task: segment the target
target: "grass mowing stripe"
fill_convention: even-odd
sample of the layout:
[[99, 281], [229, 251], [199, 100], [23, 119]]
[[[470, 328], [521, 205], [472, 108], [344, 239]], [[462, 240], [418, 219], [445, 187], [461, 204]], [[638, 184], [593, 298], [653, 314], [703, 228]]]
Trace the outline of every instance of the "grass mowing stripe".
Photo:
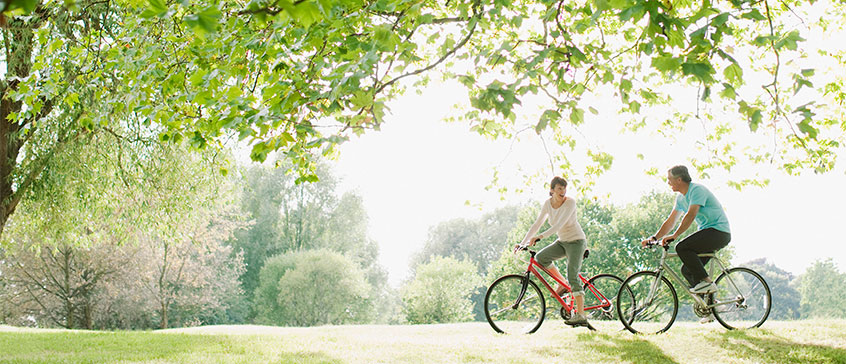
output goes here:
[[729, 331], [716, 324], [677, 323], [669, 332], [659, 335], [632, 335], [612, 323], [596, 323], [598, 332], [569, 328], [558, 320], [550, 320], [534, 335], [498, 335], [485, 323], [402, 326], [329, 326], [309, 328], [281, 328], [250, 326], [221, 326], [147, 332], [105, 332], [15, 329], [0, 327], [0, 363], [310, 363], [526, 363], [549, 362], [635, 363], [846, 363], [846, 320], [826, 320], [767, 322], [761, 330]]

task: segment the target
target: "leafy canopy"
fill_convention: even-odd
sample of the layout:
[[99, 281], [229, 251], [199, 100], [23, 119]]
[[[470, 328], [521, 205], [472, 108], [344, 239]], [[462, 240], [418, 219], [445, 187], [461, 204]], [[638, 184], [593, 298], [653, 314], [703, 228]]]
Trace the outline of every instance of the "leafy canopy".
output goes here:
[[[806, 40], [813, 35], [829, 36], [840, 29], [839, 22], [813, 15], [811, 6], [825, 6], [833, 20], [843, 16], [843, 2], [826, 1], [676, 0], [471, 0], [459, 1], [363, 0], [260, 0], [212, 1], [116, 0], [100, 11], [108, 31], [89, 37], [102, 43], [97, 65], [81, 76], [97, 82], [109, 80], [109, 94], [90, 89], [88, 94], [108, 100], [105, 114], [161, 125], [161, 140], [186, 141], [199, 148], [224, 143], [234, 136], [251, 144], [251, 158], [262, 162], [272, 151], [282, 151], [300, 173], [298, 182], [315, 181], [314, 157], [334, 155], [336, 146], [354, 134], [379, 127], [388, 111], [387, 104], [409, 88], [420, 88], [437, 72], [468, 87], [470, 110], [459, 116], [480, 134], [494, 138], [511, 137], [529, 129], [557, 143], [554, 169], [575, 170], [564, 151], [577, 149], [579, 128], [602, 110], [630, 116], [624, 126], [629, 130], [673, 135], [692, 125], [704, 125], [693, 164], [701, 170], [731, 168], [744, 163], [770, 162], [789, 173], [832, 170], [846, 127], [840, 105], [845, 98], [842, 74], [830, 71], [843, 63], [843, 50], [831, 44], [811, 55]], [[596, 147], [579, 148], [592, 163], [578, 174], [596, 175], [610, 168], [614, 157]], [[40, 31], [34, 41], [41, 48], [67, 51], [60, 57], [70, 61], [81, 55], [78, 47]], [[41, 108], [37, 82], [26, 79], [13, 98], [28, 105], [22, 113], [36, 113]], [[4, 16], [18, 17], [27, 12], [38, 12], [31, 1], [13, 1]], [[85, 113], [78, 119], [81, 126], [107, 125], [106, 116]], [[768, 133], [763, 142], [738, 141], [730, 136], [736, 133]], [[680, 105], [679, 95], [696, 88], [696, 107]], [[523, 106], [543, 105], [536, 120], [526, 123]], [[62, 98], [68, 106], [80, 101], [69, 94]], [[46, 1], [38, 7], [56, 6], [56, 1]], [[54, 83], [58, 88], [66, 80], [58, 76]], [[737, 186], [756, 182], [742, 179]]]

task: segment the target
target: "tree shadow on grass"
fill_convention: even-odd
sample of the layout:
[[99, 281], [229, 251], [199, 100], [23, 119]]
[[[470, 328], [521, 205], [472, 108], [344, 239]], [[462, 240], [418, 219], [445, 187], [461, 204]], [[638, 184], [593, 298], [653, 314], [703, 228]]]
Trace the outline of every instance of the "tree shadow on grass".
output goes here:
[[603, 356], [602, 361], [619, 363], [646, 364], [657, 364], [662, 363], [673, 364], [677, 364], [673, 359], [666, 355], [660, 348], [648, 341], [641, 339], [636, 336], [632, 336], [628, 339], [624, 339], [601, 333], [593, 334], [586, 334], [578, 334], [578, 341], [591, 350]]
[[753, 331], [728, 331], [715, 336], [707, 337], [715, 344], [737, 356], [763, 363], [794, 363], [798, 364], [813, 363], [846, 363], [846, 350], [829, 346], [797, 343], [773, 333], [765, 329], [757, 329]]
[[59, 332], [57, 333], [0, 333], [0, 363], [100, 363], [150, 361], [174, 363], [194, 363], [206, 361], [211, 357], [223, 362], [264, 363], [343, 363], [341, 359], [331, 357], [322, 352], [304, 351], [291, 347], [280, 351], [275, 347], [243, 338], [220, 335], [156, 334], [141, 332]]

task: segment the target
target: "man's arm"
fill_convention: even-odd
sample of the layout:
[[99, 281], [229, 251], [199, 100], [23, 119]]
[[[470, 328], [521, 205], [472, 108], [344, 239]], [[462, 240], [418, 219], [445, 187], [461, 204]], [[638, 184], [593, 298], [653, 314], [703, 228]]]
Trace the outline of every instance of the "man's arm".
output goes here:
[[680, 211], [675, 209], [673, 209], [667, 218], [656, 233], [648, 239], [642, 241], [642, 245], [644, 246], [651, 240], [656, 239], [660, 240], [664, 235], [668, 233], [670, 229], [674, 226], [678, 218]]
[[683, 218], [679, 226], [673, 234], [667, 237], [662, 240], [662, 244], [665, 245], [671, 240], [675, 240], [690, 227], [694, 220], [700, 208], [700, 205], [690, 204], [688, 211]]

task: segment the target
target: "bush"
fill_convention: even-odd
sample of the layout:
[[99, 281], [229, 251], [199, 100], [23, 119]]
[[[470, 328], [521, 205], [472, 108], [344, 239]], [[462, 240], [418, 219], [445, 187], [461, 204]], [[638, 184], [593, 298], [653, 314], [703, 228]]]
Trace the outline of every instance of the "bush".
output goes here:
[[473, 304], [471, 296], [475, 289], [481, 285], [481, 278], [476, 272], [476, 266], [468, 260], [459, 261], [453, 258], [435, 257], [428, 263], [418, 266], [416, 275], [412, 281], [402, 289], [402, 298], [407, 321], [412, 324], [429, 323], [440, 323], [462, 321], [467, 321], [473, 319]]
[[259, 284], [256, 291], [254, 306], [257, 313], [257, 321], [264, 324], [295, 326], [309, 326], [327, 324], [367, 323], [373, 316], [372, 288], [365, 279], [364, 274], [351, 259], [330, 250], [320, 249], [314, 250], [281, 254], [268, 259], [259, 273]]

